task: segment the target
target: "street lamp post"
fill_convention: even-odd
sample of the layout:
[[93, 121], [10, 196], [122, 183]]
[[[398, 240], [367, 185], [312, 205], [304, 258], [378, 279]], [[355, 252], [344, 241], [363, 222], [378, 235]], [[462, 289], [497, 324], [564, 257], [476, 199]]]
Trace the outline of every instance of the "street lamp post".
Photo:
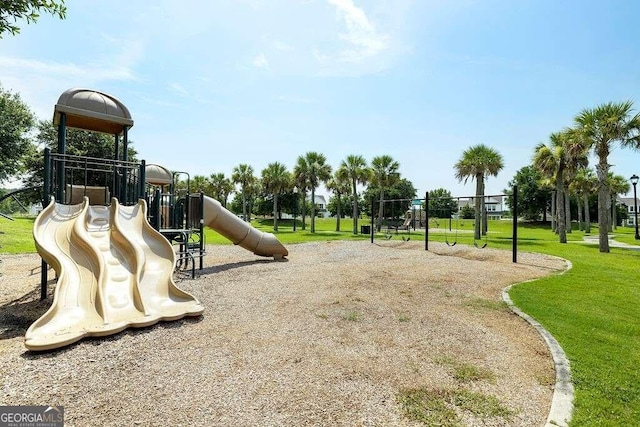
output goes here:
[[298, 198], [297, 193], [298, 195], [298, 190], [297, 186], [294, 186], [293, 190], [294, 198], [294, 215], [293, 230], [295, 233], [296, 229], [297, 214], [298, 206]]
[[635, 174], [630, 177], [630, 180], [633, 186], [634, 194], [634, 214], [635, 234], [635, 238], [636, 240], [640, 240], [639, 228], [638, 227], [638, 208], [636, 188], [638, 182], [640, 178], [636, 175]]

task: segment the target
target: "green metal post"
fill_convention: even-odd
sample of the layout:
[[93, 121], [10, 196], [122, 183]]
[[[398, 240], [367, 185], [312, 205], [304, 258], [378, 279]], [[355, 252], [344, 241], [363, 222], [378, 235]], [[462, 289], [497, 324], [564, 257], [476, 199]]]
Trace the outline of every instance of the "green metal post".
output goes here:
[[[56, 196], [56, 200], [61, 203], [64, 199], [65, 183], [65, 162], [59, 159], [56, 168], [56, 179], [57, 183]], [[58, 136], [57, 153], [63, 156], [66, 152], [66, 113], [60, 113], [60, 121], [58, 127]]]

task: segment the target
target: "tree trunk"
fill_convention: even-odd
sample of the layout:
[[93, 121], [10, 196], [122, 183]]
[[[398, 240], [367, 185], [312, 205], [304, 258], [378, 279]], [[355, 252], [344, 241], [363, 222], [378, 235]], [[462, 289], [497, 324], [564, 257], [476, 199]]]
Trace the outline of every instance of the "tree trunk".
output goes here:
[[[353, 213], [352, 211], [353, 227], [353, 233], [354, 235], [358, 234], [357, 221], [358, 212], [357, 193], [357, 183], [355, 177], [352, 181], [353, 198], [352, 203]], [[371, 214], [373, 215], [373, 211]]]
[[483, 174], [476, 174], [476, 196], [474, 202], [475, 210], [474, 233], [474, 239], [477, 240], [481, 239], [481, 217], [482, 213], [481, 210], [483, 187], [483, 181], [484, 179]]
[[242, 194], [243, 210], [243, 220], [246, 221], [247, 221], [247, 207], [246, 196], [246, 192], [243, 188]]
[[340, 193], [338, 193], [336, 194], [337, 200], [337, 204], [338, 202], [337, 209], [336, 228], [336, 232], [340, 232], [340, 228], [341, 210], [341, 200]]
[[610, 206], [610, 199], [609, 188], [607, 184], [608, 171], [609, 167], [606, 159], [601, 159], [600, 162], [596, 167], [596, 172], [598, 179], [598, 218], [599, 240], [599, 252], [609, 253], [610, 251], [608, 239], [608, 218], [609, 214], [608, 210]]
[[302, 207], [301, 211], [302, 217], [302, 230], [306, 230], [306, 191], [305, 189], [302, 193]]
[[559, 171], [556, 177], [556, 194], [557, 202], [556, 200], [557, 222], [557, 230], [559, 237], [559, 243], [567, 243], [566, 230], [566, 221], [565, 217], [566, 213], [565, 206], [565, 198], [563, 186], [563, 171]]
[[581, 199], [579, 194], [578, 193], [576, 200], [577, 204], [578, 220], [578, 230], [580, 231], [584, 231], [583, 214], [581, 206]]
[[571, 233], [572, 231], [571, 213], [570, 204], [570, 200], [569, 193], [567, 189], [565, 189], [564, 192], [565, 209], [566, 231], [567, 233]]
[[377, 231], [380, 232], [382, 227], [382, 220], [384, 204], [384, 189], [380, 189], [380, 196], [378, 214], [378, 218]]
[[556, 213], [557, 213], [556, 203], [557, 199], [555, 190], [552, 192], [551, 205], [551, 228], [553, 232], [557, 231]]
[[590, 214], [589, 209], [589, 196], [587, 192], [586, 191], [583, 195], [584, 203], [583, 202], [584, 208], [584, 215], [585, 227], [584, 229], [586, 234], [590, 234], [591, 232]]
[[277, 207], [278, 203], [278, 195], [274, 193], [273, 206], [273, 219], [274, 223], [273, 227], [274, 231], [278, 231], [278, 211]]
[[315, 207], [315, 187], [312, 187], [311, 190], [311, 233], [315, 233], [315, 218], [316, 214]]

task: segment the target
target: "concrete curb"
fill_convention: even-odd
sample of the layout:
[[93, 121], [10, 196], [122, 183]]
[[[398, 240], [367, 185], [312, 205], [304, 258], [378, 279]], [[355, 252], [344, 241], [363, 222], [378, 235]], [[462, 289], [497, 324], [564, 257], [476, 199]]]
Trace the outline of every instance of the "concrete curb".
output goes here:
[[[529, 282], [527, 281], [508, 286], [502, 290], [502, 298], [512, 311], [521, 317], [534, 327], [542, 337], [546, 343], [551, 353], [554, 362], [556, 374], [556, 380], [550, 410], [544, 427], [560, 426], [567, 427], [572, 417], [574, 394], [574, 388], [571, 379], [570, 363], [561, 347], [555, 338], [538, 322], [530, 316], [519, 309], [512, 301], [508, 293], [511, 288], [517, 284]], [[567, 268], [560, 274], [563, 274], [571, 269], [572, 265], [570, 261], [566, 260]]]

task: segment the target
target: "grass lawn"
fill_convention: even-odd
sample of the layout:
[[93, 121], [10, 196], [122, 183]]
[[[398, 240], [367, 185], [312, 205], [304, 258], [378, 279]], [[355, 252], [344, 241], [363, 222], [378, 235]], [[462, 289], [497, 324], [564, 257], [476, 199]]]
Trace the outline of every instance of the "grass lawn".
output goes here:
[[[543, 324], [558, 340], [570, 360], [576, 393], [575, 410], [572, 425], [637, 425], [640, 421], [640, 291], [640, 252], [624, 249], [612, 248], [609, 254], [600, 254], [597, 247], [576, 243], [559, 244], [555, 235], [545, 226], [538, 224], [520, 224], [519, 229], [519, 250], [552, 254], [568, 259], [573, 263], [573, 269], [563, 275], [556, 275], [512, 287], [510, 294], [516, 304]], [[296, 224], [298, 230], [294, 234], [291, 220], [280, 221], [280, 231], [275, 233], [284, 244], [291, 243], [345, 239], [369, 239], [368, 235], [351, 235], [352, 224], [350, 220], [341, 220], [341, 232], [335, 232], [335, 219], [317, 219], [315, 234], [311, 234], [308, 221], [305, 231], [301, 230], [301, 221]], [[31, 234], [33, 219], [20, 218], [12, 222], [0, 217], [0, 253], [19, 253], [35, 251]], [[453, 221], [451, 230], [429, 233], [430, 241], [456, 241], [460, 244], [473, 244], [472, 222], [466, 220], [462, 225]], [[490, 221], [487, 241], [488, 247], [511, 249], [511, 221]], [[613, 233], [619, 241], [635, 245], [634, 228], [620, 227]], [[207, 228], [206, 237], [209, 244], [230, 244], [222, 236]], [[272, 220], [253, 220], [254, 227], [272, 233]], [[571, 241], [581, 241], [585, 233], [574, 230], [567, 238]], [[419, 233], [412, 233], [412, 239], [423, 238]], [[358, 225], [370, 225], [369, 220], [362, 220]], [[448, 226], [447, 221], [440, 221], [440, 228]], [[592, 234], [597, 236], [597, 227], [592, 227]], [[391, 239], [400, 239], [400, 235], [392, 234]]]

